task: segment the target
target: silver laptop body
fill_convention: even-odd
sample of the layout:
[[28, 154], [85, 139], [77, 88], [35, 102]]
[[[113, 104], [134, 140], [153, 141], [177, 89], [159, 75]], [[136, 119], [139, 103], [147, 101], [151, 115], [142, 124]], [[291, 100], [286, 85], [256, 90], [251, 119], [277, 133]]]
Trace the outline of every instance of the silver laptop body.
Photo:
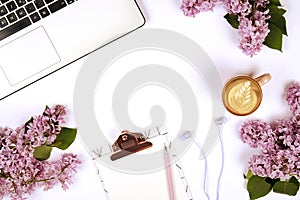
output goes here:
[[[36, 81], [61, 68], [100, 47], [144, 25], [145, 20], [135, 0], [29, 0], [0, 0], [0, 33], [0, 100]], [[22, 13], [22, 8], [25, 13]]]

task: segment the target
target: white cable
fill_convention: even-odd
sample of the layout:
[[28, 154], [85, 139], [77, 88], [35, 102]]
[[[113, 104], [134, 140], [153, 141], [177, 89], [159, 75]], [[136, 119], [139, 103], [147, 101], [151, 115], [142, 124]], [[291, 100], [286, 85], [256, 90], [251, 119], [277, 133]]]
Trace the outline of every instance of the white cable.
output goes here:
[[[221, 179], [223, 174], [224, 164], [224, 146], [222, 136], [222, 131], [221, 126], [227, 122], [228, 121], [226, 117], [221, 117], [215, 120], [215, 124], [217, 125], [218, 130], [218, 134], [220, 142], [221, 148], [221, 162], [222, 162], [220, 171], [217, 184], [217, 195], [216, 199], [219, 200], [220, 192]], [[208, 165], [206, 157], [203, 151], [201, 146], [195, 139], [190, 131], [188, 131], [184, 133], [182, 135], [184, 139], [191, 138], [196, 145], [199, 149], [204, 158], [205, 164], [204, 174], [203, 187], [204, 192], [208, 200], [210, 200], [210, 197], [207, 191], [206, 178], [207, 180], [207, 167]]]

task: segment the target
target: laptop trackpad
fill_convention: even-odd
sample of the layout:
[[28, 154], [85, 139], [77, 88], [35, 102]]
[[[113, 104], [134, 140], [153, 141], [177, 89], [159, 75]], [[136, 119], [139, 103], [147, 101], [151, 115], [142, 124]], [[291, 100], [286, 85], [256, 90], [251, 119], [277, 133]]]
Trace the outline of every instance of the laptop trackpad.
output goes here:
[[13, 41], [5, 45], [0, 48], [0, 65], [6, 76], [11, 85], [14, 85], [26, 79], [59, 62], [60, 58], [51, 41], [43, 27], [40, 27], [36, 29]]

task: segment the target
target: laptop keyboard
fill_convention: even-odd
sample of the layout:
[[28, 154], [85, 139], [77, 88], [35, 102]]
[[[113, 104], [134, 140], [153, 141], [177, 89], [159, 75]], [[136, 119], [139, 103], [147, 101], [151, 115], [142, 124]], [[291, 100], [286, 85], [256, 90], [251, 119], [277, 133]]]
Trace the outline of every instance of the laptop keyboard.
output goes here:
[[2, 40], [34, 23], [35, 23], [53, 13], [54, 13], [70, 4], [74, 3], [76, 0], [0, 0], [0, 40]]

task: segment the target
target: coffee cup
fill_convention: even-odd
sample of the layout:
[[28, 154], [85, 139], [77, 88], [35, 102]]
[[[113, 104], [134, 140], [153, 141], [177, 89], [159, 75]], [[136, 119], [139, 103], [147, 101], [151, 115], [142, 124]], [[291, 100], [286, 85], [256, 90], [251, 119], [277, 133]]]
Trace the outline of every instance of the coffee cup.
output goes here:
[[242, 116], [248, 115], [252, 113], [257, 110], [261, 103], [263, 96], [263, 94], [261, 86], [265, 84], [271, 80], [271, 74], [267, 73], [255, 78], [249, 76], [243, 75], [237, 76], [227, 81], [223, 89], [222, 96], [223, 103], [226, 109], [230, 112], [235, 115]]

